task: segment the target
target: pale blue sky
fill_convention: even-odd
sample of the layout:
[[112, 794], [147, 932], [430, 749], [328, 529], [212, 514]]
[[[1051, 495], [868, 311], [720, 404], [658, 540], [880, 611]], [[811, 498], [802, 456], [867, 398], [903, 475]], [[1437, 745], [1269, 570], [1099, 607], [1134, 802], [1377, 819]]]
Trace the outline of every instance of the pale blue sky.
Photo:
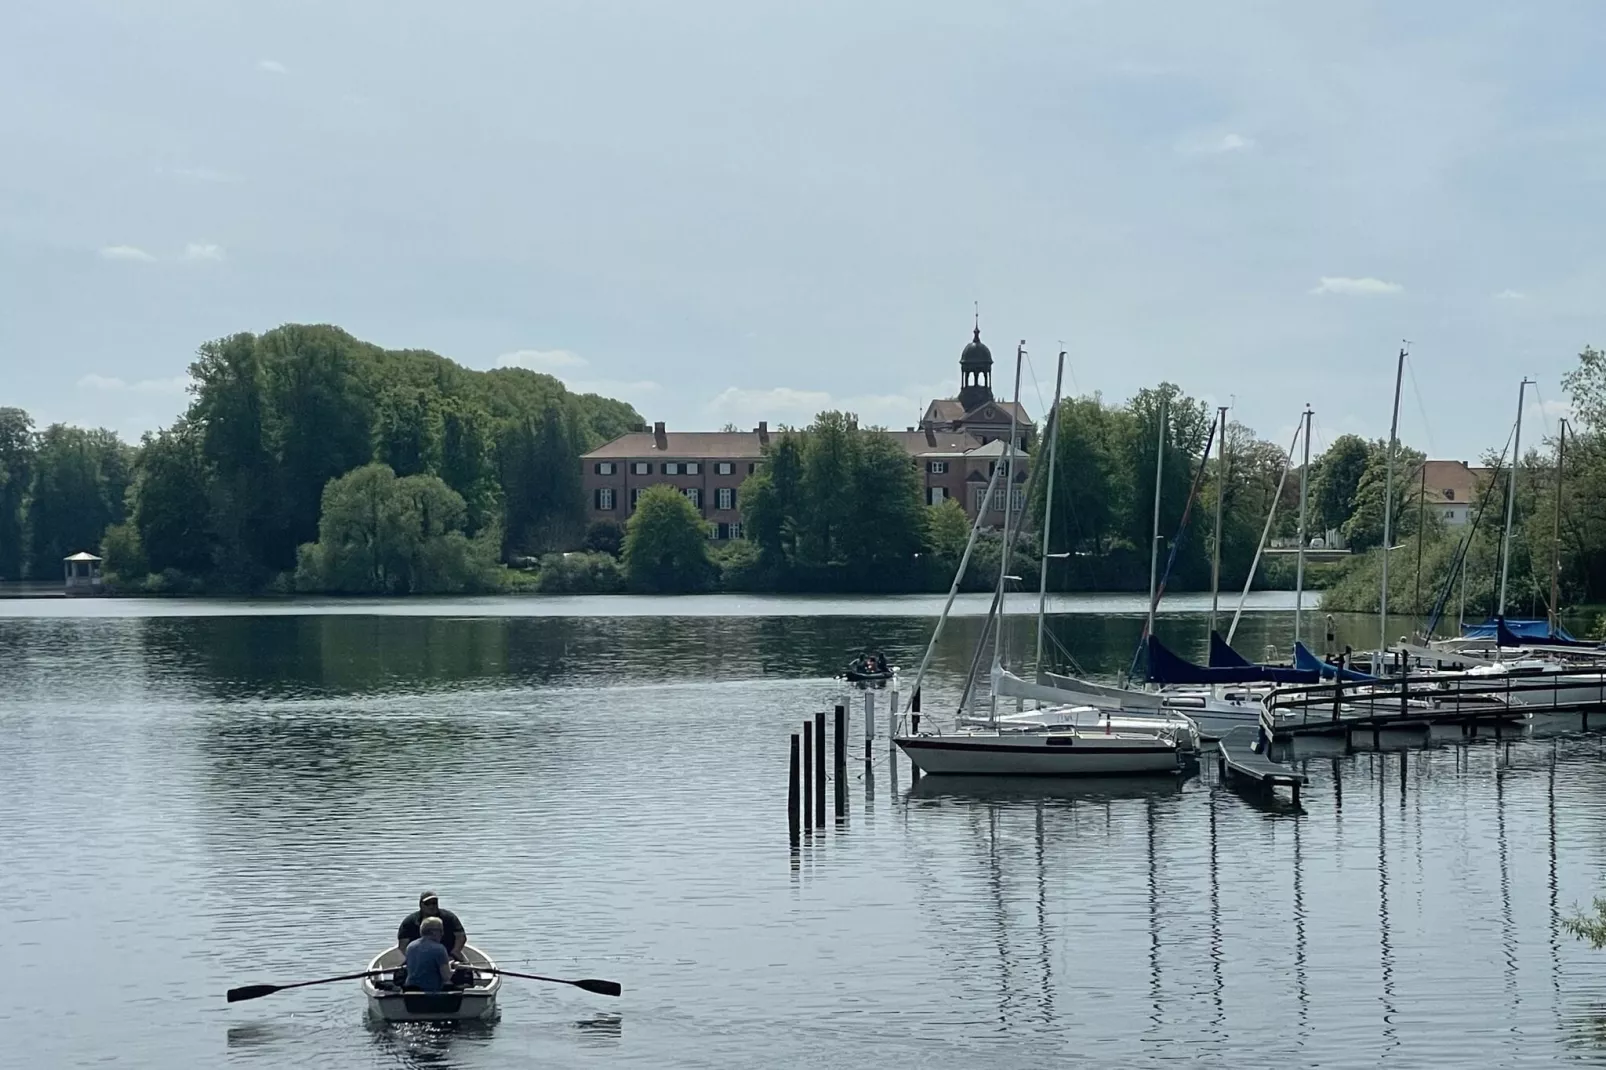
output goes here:
[[767, 3], [748, 0], [679, 3], [341, 0], [83, 0], [11, 6], [0, 42], [0, 311], [0, 402], [137, 436], [181, 411], [183, 370], [201, 340], [290, 321], [331, 321], [384, 346], [428, 347], [474, 367], [515, 359], [632, 401], [646, 418], [682, 428], [805, 421], [818, 407], [849, 406], [871, 421], [910, 425], [932, 393], [953, 394], [974, 301], [1005, 382], [1015, 342], [1025, 338], [1046, 395], [1061, 338], [1078, 388], [1118, 398], [1165, 378], [1225, 404], [1264, 436], [1286, 443], [1304, 401], [1317, 407], [1318, 445], [1345, 430], [1386, 433], [1394, 354], [1402, 337], [1414, 342], [1401, 435], [1436, 456], [1469, 458], [1506, 438], [1521, 375], [1537, 377], [1552, 425], [1563, 373], [1584, 343], [1606, 344], [1606, 254], [1600, 208], [1606, 188], [1606, 10], [1595, 0], [1314, 4], [1278, 2]]

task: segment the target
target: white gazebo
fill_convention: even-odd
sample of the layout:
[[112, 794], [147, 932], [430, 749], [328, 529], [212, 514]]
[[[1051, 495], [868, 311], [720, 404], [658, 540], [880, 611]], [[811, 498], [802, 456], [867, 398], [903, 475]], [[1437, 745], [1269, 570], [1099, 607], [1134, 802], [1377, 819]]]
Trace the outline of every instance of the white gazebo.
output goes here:
[[65, 594], [72, 595], [102, 593], [101, 558], [88, 552], [79, 552], [64, 558]]

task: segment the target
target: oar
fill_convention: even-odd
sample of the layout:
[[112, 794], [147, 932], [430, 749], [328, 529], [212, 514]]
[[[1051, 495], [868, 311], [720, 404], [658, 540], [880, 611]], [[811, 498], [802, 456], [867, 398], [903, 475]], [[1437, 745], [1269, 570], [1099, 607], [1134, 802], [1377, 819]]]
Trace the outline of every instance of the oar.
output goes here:
[[523, 979], [571, 985], [596, 994], [618, 997], [622, 992], [622, 987], [619, 983], [607, 980], [591, 979], [571, 980], [513, 972], [497, 968], [489, 969], [479, 966], [478, 971]]
[[229, 990], [226, 995], [226, 1000], [231, 1003], [259, 998], [288, 989], [359, 979], [394, 972], [389, 969], [365, 971], [353, 974], [316, 980], [279, 985], [258, 984], [239, 987]]

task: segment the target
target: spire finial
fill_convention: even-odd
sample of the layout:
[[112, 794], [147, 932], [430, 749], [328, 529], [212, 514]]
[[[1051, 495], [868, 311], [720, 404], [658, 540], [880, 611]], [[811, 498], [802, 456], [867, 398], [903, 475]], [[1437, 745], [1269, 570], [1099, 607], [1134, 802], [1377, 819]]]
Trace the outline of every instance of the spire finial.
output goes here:
[[979, 301], [974, 303], [973, 339], [979, 342]]

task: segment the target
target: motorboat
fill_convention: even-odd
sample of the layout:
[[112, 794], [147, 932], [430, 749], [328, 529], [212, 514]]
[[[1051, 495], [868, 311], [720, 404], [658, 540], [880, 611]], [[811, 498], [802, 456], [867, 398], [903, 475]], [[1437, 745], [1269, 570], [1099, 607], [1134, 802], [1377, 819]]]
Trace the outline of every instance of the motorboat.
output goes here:
[[404, 953], [394, 945], [375, 956], [369, 964], [370, 975], [360, 980], [370, 1016], [388, 1022], [433, 1022], [482, 1020], [494, 1017], [497, 1012], [497, 997], [502, 981], [493, 961], [473, 945], [464, 945], [458, 959], [472, 970], [472, 983], [453, 986], [437, 994], [404, 988], [397, 975], [405, 968]]

